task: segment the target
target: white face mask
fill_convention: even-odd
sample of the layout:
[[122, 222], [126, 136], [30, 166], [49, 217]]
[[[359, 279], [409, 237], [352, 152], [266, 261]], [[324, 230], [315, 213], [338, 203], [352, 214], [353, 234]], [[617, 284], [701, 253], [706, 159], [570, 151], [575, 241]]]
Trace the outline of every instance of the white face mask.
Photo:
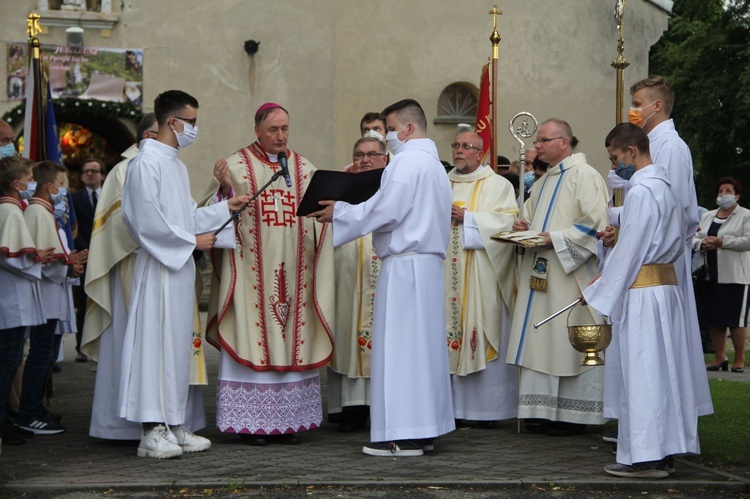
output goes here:
[[718, 196], [716, 201], [720, 208], [724, 209], [728, 209], [732, 207], [736, 203], [735, 196], [728, 194], [723, 194], [725, 195]]
[[26, 189], [22, 191], [19, 191], [20, 199], [27, 200], [31, 198], [35, 192], [37, 187], [37, 183], [32, 181], [28, 181], [30, 182], [26, 182]]
[[58, 187], [58, 192], [55, 194], [51, 194], [50, 196], [52, 204], [57, 204], [64, 201], [66, 197], [67, 191], [65, 187]]
[[374, 138], [384, 143], [385, 139], [382, 134], [374, 130], [369, 130], [364, 133], [363, 138]]
[[196, 124], [195, 126], [181, 121], [183, 124], [183, 133], [178, 133], [175, 129], [174, 132], [180, 148], [184, 148], [188, 146], [196, 139], [198, 132], [198, 127]]
[[389, 131], [386, 136], [386, 140], [389, 146], [394, 153], [394, 154], [398, 154], [406, 142], [398, 139], [398, 134], [405, 129], [408, 125], [407, 123], [401, 130], [397, 131]]

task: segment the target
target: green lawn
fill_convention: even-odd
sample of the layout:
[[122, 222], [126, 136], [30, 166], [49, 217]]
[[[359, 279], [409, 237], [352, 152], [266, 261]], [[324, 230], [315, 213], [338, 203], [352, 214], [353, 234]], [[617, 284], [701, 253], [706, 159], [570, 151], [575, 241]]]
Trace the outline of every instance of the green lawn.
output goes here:
[[714, 409], [714, 415], [700, 417], [698, 426], [701, 449], [701, 456], [695, 456], [691, 459], [705, 464], [741, 466], [750, 466], [750, 383], [715, 379], [709, 381]]

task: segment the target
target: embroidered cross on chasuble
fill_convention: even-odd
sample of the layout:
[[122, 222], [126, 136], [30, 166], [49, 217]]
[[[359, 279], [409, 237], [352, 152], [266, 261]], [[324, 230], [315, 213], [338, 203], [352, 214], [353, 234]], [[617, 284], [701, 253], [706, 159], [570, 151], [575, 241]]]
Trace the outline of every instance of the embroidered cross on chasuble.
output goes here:
[[[242, 214], [235, 225], [237, 247], [232, 250], [212, 250], [211, 257], [214, 266], [207, 329], [207, 340], [227, 351], [239, 363], [257, 370], [302, 371], [325, 365], [332, 354], [333, 286], [333, 249], [327, 224], [320, 224], [312, 219], [295, 217], [296, 209], [315, 169], [306, 159], [292, 151], [287, 151], [292, 187], [287, 189], [282, 178], [270, 186]], [[254, 144], [238, 151], [227, 159], [232, 184], [235, 195], [257, 192], [280, 166], [272, 162], [258, 144]]]

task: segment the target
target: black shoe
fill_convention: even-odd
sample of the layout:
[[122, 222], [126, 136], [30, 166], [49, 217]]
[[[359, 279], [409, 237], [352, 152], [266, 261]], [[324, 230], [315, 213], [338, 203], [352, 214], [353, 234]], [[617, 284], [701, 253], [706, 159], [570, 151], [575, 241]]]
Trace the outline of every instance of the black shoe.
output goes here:
[[54, 363], [52, 367], [52, 373], [60, 373], [62, 370], [59, 364], [55, 363]]
[[709, 371], [728, 371], [728, 359], [724, 359], [720, 364], [711, 364], [707, 366], [706, 365], [706, 370]]
[[18, 419], [16, 422], [16, 426], [28, 431], [38, 434], [46, 435], [59, 434], [65, 432], [66, 428], [57, 421], [41, 416], [35, 417], [28, 420], [23, 420]]
[[267, 445], [267, 440], [265, 435], [244, 434], [240, 434], [240, 438], [244, 444], [254, 446], [263, 446]]
[[630, 465], [626, 465], [618, 463], [611, 465], [605, 466], [605, 471], [610, 474], [621, 477], [638, 478], [646, 478], [657, 479], [669, 477], [668, 466], [664, 459], [659, 461], [653, 461], [637, 463]]
[[425, 438], [421, 439], [418, 439], [412, 440], [416, 443], [422, 448], [424, 452], [429, 452], [434, 451], [434, 444], [435, 438]]
[[0, 426], [0, 437], [4, 445], [19, 445], [24, 443], [26, 439], [20, 432], [18, 428], [7, 418]]
[[338, 432], [346, 433], [350, 433], [355, 432], [366, 429], [366, 423], [350, 422], [343, 422], [338, 425]]
[[734, 366], [731, 368], [731, 372], [734, 373], [744, 373], [744, 366], [742, 367], [734, 367]]
[[266, 437], [269, 443], [275, 444], [288, 445], [296, 445], [301, 443], [301, 441], [297, 435], [293, 433], [288, 433], [290, 434], [270, 435]]

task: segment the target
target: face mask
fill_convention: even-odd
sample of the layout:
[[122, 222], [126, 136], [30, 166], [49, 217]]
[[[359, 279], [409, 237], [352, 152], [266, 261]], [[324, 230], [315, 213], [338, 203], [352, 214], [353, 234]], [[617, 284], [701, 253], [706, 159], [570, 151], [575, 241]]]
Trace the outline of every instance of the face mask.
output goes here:
[[525, 187], [529, 188], [533, 185], [534, 181], [534, 173], [533, 171], [529, 171], [524, 173], [524, 183]]
[[26, 189], [22, 191], [19, 191], [19, 196], [20, 194], [21, 199], [26, 200], [30, 199], [33, 195], [35, 192], [37, 187], [37, 183], [32, 181], [26, 183]]
[[718, 196], [716, 201], [720, 208], [724, 209], [728, 209], [732, 207], [736, 203], [735, 196], [728, 194], [723, 194], [725, 195]]
[[655, 112], [651, 114], [648, 118], [644, 119], [642, 113], [643, 110], [655, 104], [657, 102], [656, 101], [646, 106], [641, 108], [637, 108], [631, 107], [628, 113], [628, 121], [633, 124], [641, 128], [643, 128], [647, 122], [655, 113]]
[[378, 132], [374, 130], [369, 130], [364, 133], [363, 138], [374, 138], [382, 142], [385, 142], [385, 138]]
[[633, 163], [629, 164], [630, 165], [625, 165], [624, 161], [621, 161], [615, 169], [615, 173], [620, 177], [626, 180], [630, 180], [635, 171], [635, 167]]
[[389, 131], [386, 136], [386, 140], [391, 149], [396, 155], [402, 148], [406, 142], [398, 139], [398, 134], [405, 129], [409, 125], [405, 125], [401, 130], [397, 131]]
[[50, 195], [51, 201], [53, 204], [57, 204], [65, 201], [67, 192], [65, 187], [58, 187], [58, 191], [56, 194], [52, 194]]
[[188, 123], [183, 123], [183, 133], [178, 133], [175, 129], [174, 132], [178, 142], [179, 148], [184, 148], [188, 146], [196, 139], [198, 132], [198, 127], [192, 125]]
[[14, 144], [12, 142], [8, 144], [0, 147], [0, 158], [15, 156], [16, 152]]
[[63, 221], [67, 210], [67, 201], [64, 197], [60, 200], [54, 204], [54, 215], [58, 220]]

